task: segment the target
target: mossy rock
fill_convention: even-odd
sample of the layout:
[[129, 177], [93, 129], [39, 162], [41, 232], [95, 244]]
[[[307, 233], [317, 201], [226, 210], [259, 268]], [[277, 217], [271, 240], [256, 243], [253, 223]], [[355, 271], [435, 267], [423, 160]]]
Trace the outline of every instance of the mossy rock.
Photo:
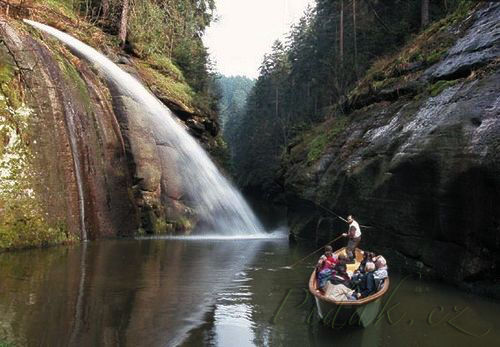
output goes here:
[[449, 81], [447, 80], [440, 80], [430, 86], [429, 86], [428, 90], [429, 94], [433, 97], [435, 97], [441, 93], [441, 92], [450, 87], [454, 85], [459, 81], [455, 80]]

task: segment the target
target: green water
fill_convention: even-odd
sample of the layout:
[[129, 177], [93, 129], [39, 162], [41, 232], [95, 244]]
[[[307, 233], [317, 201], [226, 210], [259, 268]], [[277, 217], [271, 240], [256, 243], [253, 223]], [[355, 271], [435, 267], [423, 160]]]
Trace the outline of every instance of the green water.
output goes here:
[[321, 346], [496, 346], [500, 344], [499, 302], [464, 293], [452, 287], [391, 274], [391, 290], [384, 298], [385, 309], [377, 323], [366, 329], [361, 329], [355, 324], [333, 329], [318, 320], [312, 297], [307, 294], [306, 286], [315, 257], [293, 270], [282, 269], [312, 251], [306, 247], [291, 247], [286, 240], [113, 240], [66, 247], [0, 254], [0, 343], [19, 346]]

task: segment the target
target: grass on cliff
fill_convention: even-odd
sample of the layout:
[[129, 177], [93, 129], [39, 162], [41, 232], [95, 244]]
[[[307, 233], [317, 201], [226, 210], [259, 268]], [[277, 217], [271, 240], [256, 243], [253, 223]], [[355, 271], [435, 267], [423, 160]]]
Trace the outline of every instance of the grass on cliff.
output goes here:
[[324, 152], [328, 145], [333, 142], [338, 135], [343, 131], [344, 131], [348, 123], [348, 117], [342, 116], [340, 117], [335, 117], [318, 127], [313, 130], [313, 133], [308, 135], [304, 140], [308, 144], [307, 163], [309, 164], [318, 160]]
[[455, 80], [439, 80], [428, 87], [428, 91], [430, 96], [434, 97], [438, 95], [443, 91], [449, 87], [453, 86], [454, 85], [459, 81]]
[[166, 74], [162, 73], [156, 69], [150, 64], [146, 62], [137, 62], [136, 66], [140, 75], [142, 80], [147, 84], [149, 88], [153, 90], [156, 95], [160, 97], [174, 100], [181, 105], [187, 110], [193, 112], [193, 101], [196, 95], [189, 85], [172, 77], [172, 74]]

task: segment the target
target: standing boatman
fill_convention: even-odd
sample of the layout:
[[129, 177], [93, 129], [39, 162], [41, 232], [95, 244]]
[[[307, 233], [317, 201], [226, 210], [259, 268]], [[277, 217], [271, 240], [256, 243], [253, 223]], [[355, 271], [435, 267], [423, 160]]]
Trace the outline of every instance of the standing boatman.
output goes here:
[[349, 238], [348, 243], [346, 249], [347, 256], [349, 257], [350, 261], [355, 261], [355, 249], [359, 244], [361, 240], [361, 232], [359, 224], [354, 220], [352, 215], [347, 216], [347, 222], [349, 225], [348, 232], [341, 235]]

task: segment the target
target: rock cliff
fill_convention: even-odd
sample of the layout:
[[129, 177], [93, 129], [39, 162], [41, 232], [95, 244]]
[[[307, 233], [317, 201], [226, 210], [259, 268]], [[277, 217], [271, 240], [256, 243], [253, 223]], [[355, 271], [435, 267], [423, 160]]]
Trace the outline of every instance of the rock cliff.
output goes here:
[[[0, 14], [0, 54], [2, 123], [15, 124], [16, 120], [8, 116], [9, 110], [22, 106], [30, 110], [26, 133], [22, 137], [33, 158], [30, 167], [33, 173], [29, 182], [30, 197], [40, 204], [46, 228], [56, 226], [70, 238], [90, 239], [120, 235], [130, 235], [140, 230], [147, 232], [186, 231], [190, 226], [190, 209], [182, 202], [183, 195], [175, 165], [175, 152], [161, 143], [156, 143], [143, 123], [140, 106], [113, 89], [93, 67], [70, 52], [60, 43], [23, 24], [20, 19], [27, 16], [39, 20], [48, 19], [35, 10], [17, 13], [17, 18]], [[122, 55], [105, 34], [87, 24], [55, 17], [53, 24], [103, 51], [126, 70], [141, 80], [184, 121], [187, 129], [209, 149], [217, 146], [218, 125], [214, 115], [207, 115], [161, 86], [162, 73], [139, 59]], [[159, 152], [170, 152], [171, 162], [161, 162]], [[5, 133], [3, 140], [5, 149], [13, 135]], [[0, 216], [3, 221], [5, 211], [0, 204]], [[0, 248], [11, 246], [0, 244]]]
[[491, 295], [497, 295], [500, 275], [500, 73], [499, 68], [500, 46], [500, 3], [478, 5], [473, 12], [449, 18], [435, 24], [406, 47], [396, 56], [374, 67], [338, 107], [339, 112], [290, 145], [279, 178], [289, 210], [289, 220], [292, 234], [299, 238], [316, 239], [319, 243], [332, 239], [346, 229], [346, 225], [327, 211], [332, 210], [345, 216], [349, 213], [356, 215], [361, 224], [372, 226], [363, 230], [362, 248], [383, 252], [393, 268], [402, 268], [410, 272], [448, 280], [469, 287], [478, 287], [481, 283]]

